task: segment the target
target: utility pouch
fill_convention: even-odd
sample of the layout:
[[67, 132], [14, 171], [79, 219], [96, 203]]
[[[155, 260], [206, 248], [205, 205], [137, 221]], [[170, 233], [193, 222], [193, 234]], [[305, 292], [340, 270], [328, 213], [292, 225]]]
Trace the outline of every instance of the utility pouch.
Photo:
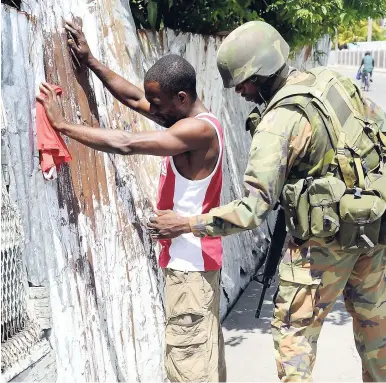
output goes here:
[[[375, 190], [380, 193], [383, 200], [386, 201], [386, 167], [383, 163], [383, 173], [369, 173], [367, 177], [367, 181], [370, 181], [367, 188], [370, 189]], [[386, 211], [382, 217], [381, 222], [381, 226], [379, 236], [379, 243], [385, 245], [386, 245]]]
[[383, 170], [384, 173], [368, 173], [367, 178], [366, 177], [367, 184], [366, 189], [375, 190], [379, 193], [383, 200], [386, 201], [386, 166], [384, 165], [383, 164], [384, 169]]
[[313, 180], [309, 188], [310, 214], [310, 219], [311, 231], [314, 236], [323, 238], [335, 235], [338, 231], [340, 227], [339, 220], [338, 203], [346, 191], [346, 187], [344, 182], [335, 177], [331, 176]]
[[385, 212], [382, 217], [381, 220], [381, 224], [379, 236], [379, 243], [383, 245], [386, 245], [386, 212]]
[[375, 190], [369, 190], [363, 191], [359, 188], [347, 190], [345, 195], [341, 199], [339, 204], [340, 226], [338, 237], [339, 242], [342, 249], [369, 249], [374, 247], [379, 243], [379, 239], [382, 217], [386, 209], [386, 202], [381, 198], [379, 193]]
[[307, 180], [302, 179], [293, 184], [286, 184], [283, 189], [282, 198], [282, 203], [285, 214], [286, 225], [290, 234], [297, 238], [305, 240], [309, 239], [311, 235], [309, 228], [309, 212], [308, 189]]

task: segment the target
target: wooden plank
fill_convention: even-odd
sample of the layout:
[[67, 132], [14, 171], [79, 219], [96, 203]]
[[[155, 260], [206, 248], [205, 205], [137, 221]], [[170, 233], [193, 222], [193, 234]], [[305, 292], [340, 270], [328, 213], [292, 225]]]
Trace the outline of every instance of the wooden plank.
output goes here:
[[40, 287], [29, 287], [29, 298], [32, 299], [36, 299], [49, 298], [49, 290], [47, 287], [43, 286], [38, 286]]
[[45, 339], [43, 340], [33, 346], [28, 354], [24, 358], [20, 360], [16, 363], [10, 368], [4, 371], [1, 375], [3, 382], [9, 382], [13, 378], [18, 375], [29, 367], [33, 365], [51, 351], [50, 343]]
[[28, 368], [11, 380], [10, 382], [56, 382], [57, 378], [56, 364], [55, 355], [52, 349], [50, 352], [39, 360], [33, 365]]

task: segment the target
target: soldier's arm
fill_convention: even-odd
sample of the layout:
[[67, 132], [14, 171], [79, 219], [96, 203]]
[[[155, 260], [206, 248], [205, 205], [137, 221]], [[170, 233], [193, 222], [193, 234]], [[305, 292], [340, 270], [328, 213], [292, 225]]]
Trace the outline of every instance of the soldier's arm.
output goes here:
[[265, 116], [259, 125], [253, 138], [248, 163], [244, 178], [244, 183], [246, 191], [246, 196], [239, 200], [234, 201], [225, 206], [213, 209], [207, 214], [190, 218], [190, 224], [192, 229], [205, 236], [223, 236], [254, 228], [262, 224], [278, 200], [288, 174], [296, 160], [304, 155], [311, 138], [311, 127], [305, 116], [290, 106], [271, 111]]
[[311, 127], [305, 116], [293, 107], [289, 106], [269, 112], [259, 124], [253, 137], [248, 163], [244, 178], [246, 193], [245, 197], [218, 208], [214, 208], [207, 214], [187, 218], [175, 216], [172, 212], [168, 213], [162, 212], [158, 218], [152, 220], [150, 227], [159, 230], [158, 238], [170, 238], [192, 231], [195, 235], [206, 236], [223, 236], [254, 228], [260, 225], [265, 219], [276, 203], [281, 193], [285, 181], [292, 166], [304, 156], [310, 142], [311, 134]]

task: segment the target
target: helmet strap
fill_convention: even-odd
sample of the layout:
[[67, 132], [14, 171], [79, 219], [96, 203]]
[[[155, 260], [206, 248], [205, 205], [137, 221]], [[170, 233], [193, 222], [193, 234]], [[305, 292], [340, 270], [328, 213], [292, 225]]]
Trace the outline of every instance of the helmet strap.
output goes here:
[[267, 102], [265, 98], [261, 92], [259, 92], [260, 99], [262, 100], [262, 104], [259, 105], [265, 104], [264, 105], [264, 110], [267, 106]]
[[285, 64], [275, 73], [275, 80], [272, 86], [272, 95], [277, 92], [278, 88], [279, 90], [287, 78], [290, 71], [289, 65]]
[[266, 78], [264, 82], [260, 84], [260, 90], [259, 94], [265, 105], [267, 105], [268, 102], [273, 96], [281, 87], [287, 78], [290, 70], [289, 66], [285, 63], [277, 72], [270, 76]]

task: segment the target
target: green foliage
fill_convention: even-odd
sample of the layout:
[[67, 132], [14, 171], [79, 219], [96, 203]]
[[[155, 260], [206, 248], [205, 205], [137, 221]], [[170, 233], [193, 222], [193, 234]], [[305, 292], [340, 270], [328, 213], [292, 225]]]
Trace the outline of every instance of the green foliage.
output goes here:
[[[349, 43], [362, 42], [367, 41], [368, 27], [368, 20], [363, 20], [348, 26], [340, 26], [338, 29], [338, 45], [341, 47], [345, 47]], [[385, 33], [377, 23], [373, 21], [372, 30], [372, 41], [376, 41], [385, 40]]]
[[371, 17], [376, 18], [386, 14], [386, 0], [249, 0], [130, 0], [131, 8], [138, 28], [152, 29], [156, 30], [166, 27], [176, 30], [187, 31], [204, 34], [212, 34], [230, 31], [241, 24], [251, 20], [264, 20], [276, 27], [283, 36], [295, 50], [305, 45], [314, 44], [320, 37], [326, 33], [333, 35], [336, 27], [340, 25], [347, 26], [355, 25], [359, 21]]
[[[223, 31], [228, 31], [247, 21], [258, 20], [259, 16], [256, 11], [250, 9], [251, 0], [195, 0], [191, 1], [187, 0], [130, 0], [132, 12], [138, 27], [142, 27], [148, 29], [158, 29], [164, 26], [177, 30], [188, 31], [205, 34], [211, 34]], [[156, 16], [154, 11], [158, 9]]]
[[294, 49], [316, 42], [321, 36], [327, 33], [332, 34], [336, 25], [339, 25], [339, 17], [342, 7], [341, 1], [337, 0], [276, 0], [270, 5], [269, 10], [275, 12], [276, 20], [285, 24], [288, 28], [283, 35], [291, 44]]

